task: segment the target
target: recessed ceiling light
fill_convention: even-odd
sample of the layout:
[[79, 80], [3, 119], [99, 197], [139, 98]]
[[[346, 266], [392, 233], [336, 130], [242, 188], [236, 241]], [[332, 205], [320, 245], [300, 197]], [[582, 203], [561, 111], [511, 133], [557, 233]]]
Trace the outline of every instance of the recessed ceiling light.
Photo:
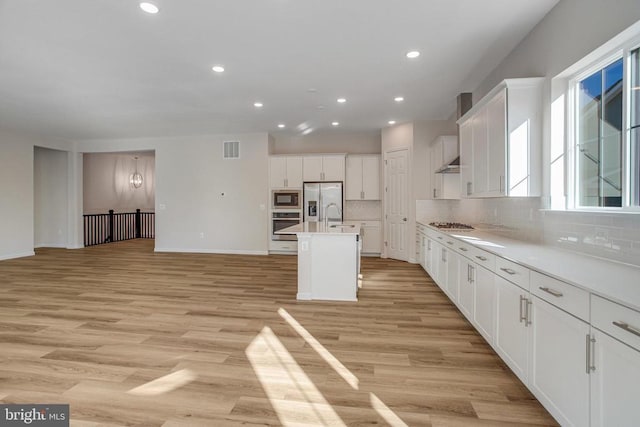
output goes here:
[[223, 66], [219, 65], [216, 65], [212, 67], [212, 70], [217, 73], [221, 73], [225, 71], [225, 68]]
[[410, 51], [406, 53], [406, 57], [412, 59], [416, 58], [420, 56], [420, 52], [418, 51]]
[[397, 102], [402, 102], [404, 101], [404, 97], [400, 96], [398, 96], [394, 98], [394, 101]]
[[339, 103], [344, 103], [346, 102], [346, 98], [338, 98], [337, 101]]
[[147, 2], [141, 2], [139, 5], [141, 9], [145, 12], [150, 14], [154, 14], [158, 13], [159, 9], [155, 4]]
[[280, 123], [279, 125], [278, 123], [278, 128], [285, 128], [285, 124]]
[[335, 121], [331, 123], [333, 127], [334, 126], [339, 126], [339, 122]]
[[263, 107], [263, 103], [261, 102], [256, 102], [252, 105], [254, 105], [254, 107], [259, 108]]
[[397, 123], [396, 122], [395, 120], [389, 120], [388, 123], [389, 125], [393, 125]]

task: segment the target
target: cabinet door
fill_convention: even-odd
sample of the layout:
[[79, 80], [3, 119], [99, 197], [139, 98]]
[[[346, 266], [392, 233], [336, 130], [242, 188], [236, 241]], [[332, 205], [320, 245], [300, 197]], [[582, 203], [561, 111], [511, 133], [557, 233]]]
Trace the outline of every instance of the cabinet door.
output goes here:
[[418, 233], [418, 237], [417, 241], [418, 247], [417, 255], [418, 259], [418, 263], [423, 267], [424, 270], [425, 266], [426, 244], [426, 237], [422, 233]]
[[363, 235], [363, 247], [362, 251], [365, 253], [381, 253], [382, 249], [382, 230], [381, 226], [370, 226], [366, 225], [362, 227]]
[[473, 119], [469, 119], [460, 126], [460, 193], [462, 197], [471, 196], [473, 189], [472, 187], [473, 175]]
[[591, 427], [620, 426], [640, 426], [640, 405], [638, 405], [638, 384], [640, 384], [640, 353], [597, 329], [592, 329], [592, 335], [595, 340], [594, 345], [595, 355], [593, 363], [595, 369], [591, 375]]
[[443, 144], [441, 139], [437, 139], [435, 144], [431, 146], [431, 180], [432, 188], [430, 196], [434, 199], [438, 199], [443, 197], [443, 175], [434, 172], [443, 166], [444, 159], [443, 151], [444, 149]]
[[475, 272], [475, 264], [463, 257], [461, 257], [458, 267], [458, 306], [467, 319], [471, 322], [473, 322], [474, 312], [475, 288], [475, 278], [474, 280]]
[[430, 253], [431, 257], [430, 266], [431, 266], [431, 270], [429, 274], [435, 283], [438, 284], [440, 272], [439, 271], [441, 263], [441, 253], [442, 245], [434, 240], [432, 240]]
[[528, 374], [529, 354], [528, 319], [526, 315], [528, 309], [529, 293], [516, 285], [497, 275], [495, 279], [496, 287], [496, 323], [495, 348], [497, 352], [516, 375], [526, 384]]
[[488, 179], [488, 151], [487, 128], [487, 109], [483, 108], [473, 117], [473, 160], [472, 158], [473, 168], [472, 193], [475, 196], [485, 196], [488, 189], [487, 185]]
[[433, 243], [432, 239], [428, 238], [426, 238], [425, 243], [425, 269], [427, 273], [431, 275], [432, 267], [431, 268], [432, 251], [432, 247]]
[[287, 157], [286, 160], [287, 188], [302, 188], [303, 184], [303, 162], [302, 157]]
[[[588, 324], [572, 316], [537, 297], [533, 297], [531, 317], [531, 366], [529, 386], [534, 394], [561, 425], [589, 426], [589, 387], [590, 375], [586, 373], [586, 364], [587, 350], [586, 341], [589, 330]], [[636, 358], [634, 386], [627, 388], [628, 392], [636, 394], [637, 385], [636, 381], [640, 380], [640, 358]], [[612, 422], [616, 415], [612, 413], [608, 415], [606, 425], [633, 425]], [[615, 393], [619, 386], [616, 379], [611, 391]], [[623, 394], [613, 397], [630, 398], [630, 395]], [[602, 363], [604, 359], [596, 356], [596, 363]], [[624, 379], [630, 373], [621, 373]]]
[[495, 274], [487, 269], [476, 265], [474, 278], [475, 282], [474, 320], [475, 326], [488, 343], [493, 346], [494, 342], [494, 337], [495, 325], [494, 321], [495, 317], [494, 303], [495, 299]]
[[346, 170], [345, 193], [345, 200], [361, 200], [363, 197], [362, 191], [363, 185], [363, 158], [359, 156], [348, 156], [346, 159]]
[[286, 157], [279, 157], [271, 156], [269, 162], [270, 160], [270, 168], [269, 172], [270, 176], [270, 188], [285, 188], [286, 176]]
[[487, 133], [488, 139], [487, 143], [488, 155], [487, 194], [493, 196], [506, 195], [506, 88], [493, 98], [487, 105]]
[[438, 261], [437, 278], [436, 282], [441, 289], [447, 294], [447, 289], [446, 287], [447, 283], [447, 279], [448, 267], [447, 263], [449, 256], [449, 249], [442, 245], [438, 245], [439, 258]]
[[365, 200], [381, 200], [380, 191], [380, 176], [381, 160], [380, 156], [366, 156], [362, 158], [362, 189]]
[[321, 156], [304, 156], [303, 159], [303, 177], [305, 182], [322, 181], [322, 170], [323, 160]]
[[322, 156], [322, 163], [323, 181], [345, 181], [345, 156]]
[[454, 251], [448, 248], [447, 253], [447, 258], [446, 262], [447, 266], [446, 291], [451, 301], [457, 304], [458, 298], [459, 265], [460, 259], [459, 255]]

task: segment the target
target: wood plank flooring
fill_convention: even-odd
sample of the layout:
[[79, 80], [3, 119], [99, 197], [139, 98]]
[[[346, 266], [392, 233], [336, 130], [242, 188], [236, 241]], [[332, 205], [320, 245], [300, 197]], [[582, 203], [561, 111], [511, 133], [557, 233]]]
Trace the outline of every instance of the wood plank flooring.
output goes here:
[[73, 426], [144, 426], [329, 425], [456, 426], [557, 425], [553, 420], [419, 266], [393, 260], [363, 259], [363, 284], [358, 303], [296, 302], [296, 256], [251, 256], [153, 253], [153, 240], [136, 240], [76, 250], [38, 249], [35, 257], [0, 262], [0, 400], [4, 403], [70, 403]]

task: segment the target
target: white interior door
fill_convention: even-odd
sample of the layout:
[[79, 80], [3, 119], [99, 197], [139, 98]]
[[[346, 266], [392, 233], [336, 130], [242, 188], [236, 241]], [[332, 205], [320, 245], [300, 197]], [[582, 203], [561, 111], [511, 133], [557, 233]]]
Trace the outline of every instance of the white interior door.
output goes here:
[[408, 245], [407, 232], [408, 226], [407, 222], [408, 218], [408, 154], [407, 150], [400, 150], [386, 153], [385, 165], [386, 199], [386, 210], [385, 214], [386, 228], [387, 256], [396, 259], [406, 261], [408, 260]]

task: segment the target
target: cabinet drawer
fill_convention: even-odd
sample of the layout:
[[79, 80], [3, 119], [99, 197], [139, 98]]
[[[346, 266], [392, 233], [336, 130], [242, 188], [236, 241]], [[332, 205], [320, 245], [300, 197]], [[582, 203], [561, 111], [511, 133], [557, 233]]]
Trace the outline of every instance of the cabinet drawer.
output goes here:
[[453, 249], [461, 255], [471, 259], [471, 258], [473, 258], [472, 252], [473, 254], [473, 246], [467, 243], [457, 240], [456, 239]]
[[635, 349], [640, 350], [640, 312], [628, 308], [595, 295], [591, 295], [591, 321], [592, 325]]
[[489, 270], [494, 272], [496, 256], [478, 248], [470, 245], [470, 254], [469, 258], [479, 265], [480, 265]]
[[424, 225], [417, 223], [416, 226], [417, 231], [424, 234], [426, 233], [426, 227]]
[[518, 264], [500, 257], [496, 257], [495, 264], [495, 272], [499, 275], [526, 290], [529, 290], [530, 276], [529, 277], [530, 271], [529, 269]]
[[531, 293], [559, 308], [589, 323], [589, 293], [581, 289], [569, 284], [531, 270], [530, 279]]

